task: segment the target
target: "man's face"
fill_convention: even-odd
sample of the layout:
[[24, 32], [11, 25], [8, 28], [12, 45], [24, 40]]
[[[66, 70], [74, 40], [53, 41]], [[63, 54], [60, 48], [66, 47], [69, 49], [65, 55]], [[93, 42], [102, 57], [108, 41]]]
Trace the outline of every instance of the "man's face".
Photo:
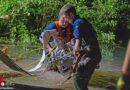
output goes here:
[[69, 22], [71, 24], [74, 18], [74, 14], [71, 12], [67, 14], [65, 14], [65, 20]]
[[62, 14], [59, 18], [59, 24], [61, 27], [66, 28], [69, 24], [69, 22], [66, 15], [64, 14]]

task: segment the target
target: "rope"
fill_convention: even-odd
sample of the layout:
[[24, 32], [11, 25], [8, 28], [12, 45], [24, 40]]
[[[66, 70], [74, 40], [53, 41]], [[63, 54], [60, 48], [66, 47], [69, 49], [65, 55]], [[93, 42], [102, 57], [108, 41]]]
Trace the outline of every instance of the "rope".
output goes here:
[[[21, 57], [25, 54], [33, 52], [41, 49], [41, 48], [39, 48], [26, 52], [22, 53], [17, 57]], [[24, 66], [21, 67], [24, 68], [25, 68], [30, 66], [38, 62], [40, 59], [37, 60], [31, 63]], [[9, 72], [13, 72], [13, 70], [8, 70], [6, 71], [0, 72], [0, 74], [4, 74]], [[51, 51], [47, 54], [45, 55], [48, 56], [49, 56], [54, 49], [55, 49], [56, 45], [57, 44], [55, 44]], [[25, 76], [21, 76], [14, 79], [14, 80], [19, 79], [25, 78], [25, 77], [29, 75], [23, 75]], [[69, 51], [70, 53], [71, 51], [71, 50], [67, 44], [65, 43]], [[42, 48], [42, 49], [43, 49], [44, 48]]]
[[[34, 64], [40, 60], [40, 59], [37, 60], [27, 65], [23, 66], [23, 68], [30, 66]], [[51, 51], [47, 54], [45, 55], [48, 56], [49, 56], [56, 46], [56, 44], [55, 44]]]
[[[24, 66], [20, 66], [23, 68], [29, 67], [30, 66], [38, 62], [40, 59], [37, 60]], [[25, 54], [33, 52], [39, 50], [41, 48], [37, 48], [37, 49], [32, 50], [28, 52], [25, 52], [19, 55], [19, 57], [20, 57]], [[13, 72], [13, 69], [12, 71], [11, 69], [6, 71], [0, 72], [0, 74], [4, 74], [9, 72]], [[45, 55], [48, 56], [49, 56], [56, 46], [56, 44], [55, 44], [51, 51], [47, 54]], [[67, 44], [66, 45], [69, 50], [70, 53], [71, 51], [71, 50]], [[42, 49], [43, 49], [43, 48], [42, 47]]]
[[[41, 59], [39, 59], [27, 65], [21, 67], [23, 67], [24, 68], [36, 63], [37, 62]], [[29, 75], [25, 75], [12, 79], [14, 80], [18, 79], [22, 79], [26, 77], [27, 76]], [[47, 54], [45, 55], [48, 56], [49, 56], [54, 49], [55, 49], [56, 45], [57, 44], [55, 44], [51, 51]], [[3, 74], [9, 72], [13, 72], [13, 70], [7, 70], [9, 71], [0, 72], [0, 74]], [[31, 50], [33, 51], [37, 50], [35, 49], [36, 50]], [[33, 76], [34, 78], [36, 77], [34, 76]]]
[[[21, 53], [18, 57], [20, 58], [21, 57], [25, 54], [33, 52], [41, 49], [41, 48], [39, 48], [26, 52]], [[43, 49], [44, 48], [42, 48], [42, 49]]]
[[[31, 63], [24, 66], [20, 66], [23, 68], [29, 67], [30, 66], [38, 62], [40, 59], [37, 60]], [[8, 70], [6, 71], [0, 72], [0, 74], [4, 74], [8, 72], [13, 72], [13, 70]], [[55, 44], [51, 51], [47, 54], [45, 55], [48, 56], [49, 56], [56, 46], [56, 44]], [[35, 49], [28, 52], [32, 52], [40, 49], [39, 48]], [[26, 53], [25, 51], [24, 55]], [[23, 55], [23, 54], [24, 53], [20, 54]], [[19, 54], [19, 56], [20, 56], [20, 55]]]

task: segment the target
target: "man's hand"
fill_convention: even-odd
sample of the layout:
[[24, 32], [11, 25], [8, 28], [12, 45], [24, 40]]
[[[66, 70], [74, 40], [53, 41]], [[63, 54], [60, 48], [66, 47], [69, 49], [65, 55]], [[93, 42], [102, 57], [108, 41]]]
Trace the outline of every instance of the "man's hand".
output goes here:
[[73, 50], [72, 52], [74, 56], [78, 56], [79, 52], [80, 51]]

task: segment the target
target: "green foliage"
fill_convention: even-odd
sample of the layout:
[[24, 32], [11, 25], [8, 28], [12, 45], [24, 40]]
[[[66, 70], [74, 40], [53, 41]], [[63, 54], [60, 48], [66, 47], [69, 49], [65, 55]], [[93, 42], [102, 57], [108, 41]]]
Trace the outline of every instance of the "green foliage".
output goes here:
[[117, 22], [119, 17], [121, 17], [119, 13], [120, 9], [119, 6], [120, 8], [119, 1], [117, 0], [107, 0], [103, 2], [103, 0], [96, 0], [93, 2], [92, 3], [93, 6], [91, 7], [86, 7], [86, 5], [83, 6], [79, 8], [77, 8], [77, 12], [82, 16], [80, 17], [83, 17], [89, 20], [95, 29], [98, 35], [98, 40], [102, 42], [102, 43], [111, 44], [112, 44], [114, 39], [115, 39], [115, 37], [113, 33], [113, 32], [116, 28]]
[[6, 26], [7, 31], [10, 33], [8, 38], [10, 39], [10, 43], [15, 44], [23, 44], [27, 45], [32, 44], [37, 44], [38, 42], [38, 38], [43, 28], [46, 25], [53, 21], [57, 20], [59, 9], [63, 6], [63, 2], [62, 2], [58, 0], [52, 1], [54, 0], [5, 0], [4, 2], [4, 0], [0, 2], [0, 15], [5, 15], [9, 14], [11, 15], [11, 19], [9, 21], [5, 21], [5, 20], [0, 21], [0, 31], [2, 34], [4, 29]]
[[[69, 3], [73, 3], [76, 8], [77, 12], [82, 18], [86, 18], [89, 22], [90, 21], [96, 31], [98, 36], [98, 40], [102, 43], [107, 44], [114, 44], [115, 36], [114, 32], [116, 29], [117, 25], [122, 25], [122, 27], [125, 27], [127, 23], [127, 18], [129, 17], [124, 17], [128, 14], [127, 12], [123, 13], [122, 12], [123, 10], [127, 10], [128, 5], [127, 2], [128, 1], [116, 0], [1, 0], [0, 3], [0, 15], [5, 15], [9, 14], [11, 15], [11, 19], [9, 21], [7, 20], [1, 20], [0, 23], [0, 34], [1, 36], [5, 36], [10, 39], [10, 42], [14, 44], [35, 44], [39, 43], [38, 40], [38, 38], [43, 28], [48, 24], [53, 21], [57, 20], [58, 14], [60, 9], [64, 4]], [[119, 21], [124, 20], [121, 22]]]

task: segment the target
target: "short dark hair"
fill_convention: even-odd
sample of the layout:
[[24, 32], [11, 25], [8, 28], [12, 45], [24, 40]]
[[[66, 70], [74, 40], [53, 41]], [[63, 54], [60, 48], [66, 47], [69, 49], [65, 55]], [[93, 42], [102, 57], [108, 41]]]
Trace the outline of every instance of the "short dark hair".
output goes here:
[[76, 10], [73, 4], [68, 4], [64, 5], [61, 9], [59, 13], [59, 17], [60, 16], [65, 13], [69, 15], [70, 11], [71, 12], [75, 15], [76, 15]]

